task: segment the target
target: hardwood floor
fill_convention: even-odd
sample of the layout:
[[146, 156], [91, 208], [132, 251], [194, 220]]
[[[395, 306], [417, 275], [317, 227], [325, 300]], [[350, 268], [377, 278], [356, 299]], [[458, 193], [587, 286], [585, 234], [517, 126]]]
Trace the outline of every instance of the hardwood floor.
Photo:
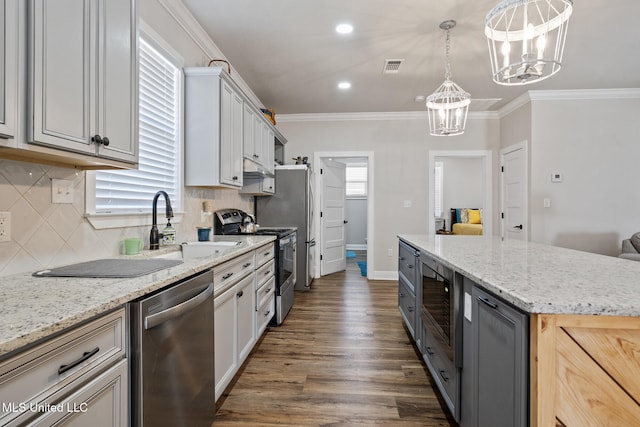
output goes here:
[[309, 293], [296, 292], [294, 306], [282, 326], [270, 328], [218, 402], [215, 426], [338, 426], [361, 425], [424, 426], [458, 426], [451, 418], [415, 348], [404, 329], [397, 305], [397, 282], [366, 281], [352, 260], [346, 272], [338, 273], [315, 280]]

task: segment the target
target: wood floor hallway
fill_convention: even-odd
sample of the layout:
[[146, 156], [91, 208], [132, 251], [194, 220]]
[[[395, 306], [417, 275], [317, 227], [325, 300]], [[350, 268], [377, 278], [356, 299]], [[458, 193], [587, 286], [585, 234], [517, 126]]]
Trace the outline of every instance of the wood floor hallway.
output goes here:
[[456, 426], [433, 385], [432, 380], [405, 331], [397, 306], [397, 282], [366, 281], [357, 267], [349, 266], [347, 271], [314, 280], [311, 292], [296, 292], [294, 306], [282, 326], [270, 328], [229, 387], [218, 401], [215, 426], [341, 426], [364, 425], [415, 426]]

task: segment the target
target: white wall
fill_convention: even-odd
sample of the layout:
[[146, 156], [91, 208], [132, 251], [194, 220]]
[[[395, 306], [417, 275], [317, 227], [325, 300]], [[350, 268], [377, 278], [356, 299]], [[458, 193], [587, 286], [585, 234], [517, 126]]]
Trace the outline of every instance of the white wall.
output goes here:
[[[640, 156], [640, 99], [543, 100], [533, 101], [531, 108], [532, 141], [530, 145], [531, 179], [530, 209], [531, 219], [531, 240], [586, 251], [617, 256], [620, 252], [621, 240], [640, 230], [640, 180], [638, 162]], [[563, 183], [552, 183], [550, 177], [555, 171], [563, 174]], [[551, 198], [551, 208], [543, 208], [543, 198]]]
[[347, 250], [352, 245], [362, 246], [367, 244], [367, 208], [368, 200], [365, 198], [347, 198], [345, 202], [345, 218], [348, 222], [346, 226], [346, 240]]
[[[376, 270], [383, 272], [397, 271], [397, 234], [428, 232], [427, 214], [428, 210], [428, 150], [494, 150], [497, 156], [499, 145], [499, 120], [469, 118], [465, 134], [453, 137], [429, 137], [426, 113], [422, 118], [398, 118], [388, 119], [379, 117], [375, 120], [354, 119], [344, 120], [335, 115], [324, 118], [320, 116], [307, 118], [303, 121], [295, 116], [278, 115], [278, 127], [289, 141], [285, 146], [286, 158], [305, 155], [312, 159], [314, 151], [373, 151], [375, 156], [374, 174], [375, 247], [374, 260]], [[405, 201], [411, 201], [411, 208], [403, 207]], [[387, 255], [390, 248], [392, 255]]]
[[480, 158], [448, 157], [436, 157], [436, 161], [443, 161], [443, 196], [444, 218], [446, 218], [447, 229], [451, 229], [450, 212], [450, 208], [482, 208], [484, 200], [484, 190], [483, 186], [484, 176], [484, 160]]

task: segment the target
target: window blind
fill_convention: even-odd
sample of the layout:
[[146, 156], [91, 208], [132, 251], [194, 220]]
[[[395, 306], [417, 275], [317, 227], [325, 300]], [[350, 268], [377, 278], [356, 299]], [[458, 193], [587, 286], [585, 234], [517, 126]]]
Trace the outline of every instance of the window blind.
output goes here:
[[367, 196], [367, 166], [355, 166], [347, 165], [346, 170], [346, 196], [357, 196], [362, 197]]
[[[96, 173], [96, 213], [116, 213], [121, 214], [150, 212], [154, 195], [160, 190], [166, 191], [174, 207], [180, 206], [179, 152], [180, 140], [180, 121], [181, 77], [180, 70], [143, 39], [141, 39], [139, 53], [139, 170], [109, 171], [100, 171]], [[159, 198], [159, 206], [163, 207], [164, 199]]]

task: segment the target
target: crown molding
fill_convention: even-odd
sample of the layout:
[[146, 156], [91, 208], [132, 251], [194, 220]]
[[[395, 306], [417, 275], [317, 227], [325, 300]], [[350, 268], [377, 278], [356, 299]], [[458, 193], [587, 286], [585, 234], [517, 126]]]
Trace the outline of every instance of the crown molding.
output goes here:
[[640, 98], [640, 88], [613, 88], [609, 89], [587, 89], [565, 90], [545, 90], [529, 91], [531, 101], [562, 100], [587, 100], [632, 99]]
[[[221, 59], [226, 59], [225, 55], [218, 47], [187, 8], [181, 0], [159, 0], [158, 1], [184, 30], [185, 32], [210, 59], [216, 58]], [[250, 99], [256, 106], [263, 107], [262, 103], [244, 80], [232, 66], [233, 74], [233, 80], [241, 89], [246, 97]], [[195, 66], [201, 66], [205, 67], [209, 64], [192, 64]]]
[[586, 89], [564, 90], [534, 90], [528, 91], [519, 96], [498, 110], [498, 117], [502, 118], [530, 102], [537, 101], [555, 101], [578, 100], [602, 100], [625, 99], [640, 99], [640, 88], [613, 88], [611, 89]]
[[[277, 119], [279, 123], [288, 122], [318, 122], [341, 121], [372, 121], [395, 120], [421, 120], [428, 121], [428, 115], [426, 111], [410, 111], [408, 112], [371, 112], [349, 113], [313, 113], [291, 114], [278, 114]], [[469, 112], [467, 118], [473, 120], [487, 120], [499, 118], [497, 112], [488, 111], [486, 112]]]

